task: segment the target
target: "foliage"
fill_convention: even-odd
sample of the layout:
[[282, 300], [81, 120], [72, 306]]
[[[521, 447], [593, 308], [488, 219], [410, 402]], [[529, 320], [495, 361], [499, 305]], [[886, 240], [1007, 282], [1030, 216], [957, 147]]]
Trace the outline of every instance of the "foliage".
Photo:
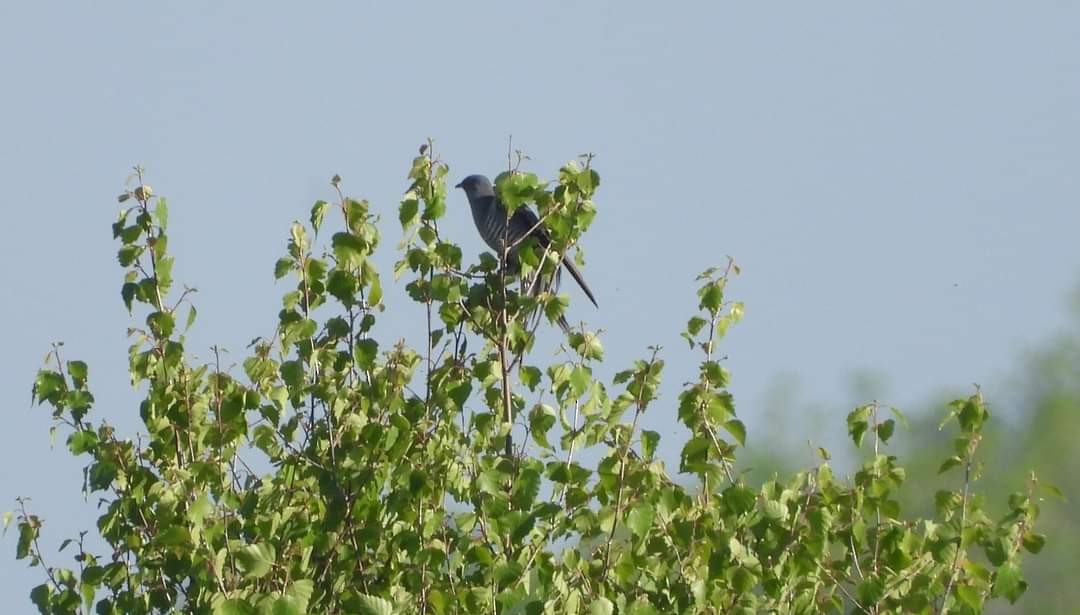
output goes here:
[[[1029, 492], [1011, 496], [1007, 515], [992, 521], [970, 486], [979, 470], [976, 455], [989, 414], [980, 393], [952, 404], [946, 422], [959, 434], [947, 462], [965, 475], [958, 489], [936, 493], [933, 518], [906, 518], [897, 499], [906, 474], [897, 457], [885, 453], [896, 423], [874, 404], [858, 408], [847, 417], [851, 437], [868, 456], [851, 481], [835, 477], [824, 450], [820, 466], [751, 487], [731, 466], [745, 439], [717, 348], [728, 327], [742, 318], [743, 305], [726, 300], [726, 284], [739, 270], [732, 264], [699, 275], [698, 310], [683, 335], [700, 360], [699, 372], [678, 397], [677, 417], [689, 433], [679, 452], [677, 483], [659, 455], [660, 433], [637, 429], [641, 416], [655, 407], [664, 361], [655, 347], [605, 384], [592, 376], [604, 353], [598, 334], [583, 328], [571, 332], [559, 361], [532, 365], [536, 327], [561, 315], [568, 301], [540, 283], [540, 292], [515, 292], [499, 254], [464, 268], [461, 249], [440, 236], [438, 222], [447, 212], [447, 168], [426, 145], [413, 162], [398, 217], [405, 234], [395, 274], [407, 277], [406, 291], [425, 308], [426, 343], [419, 349], [378, 342], [378, 320], [385, 317], [382, 281], [371, 260], [380, 239], [369, 203], [344, 196], [335, 177], [336, 202], [316, 202], [307, 224], [293, 223], [286, 252], [273, 271], [293, 284], [283, 298], [275, 340], [255, 340], [240, 377], [188, 360], [184, 335], [197, 316], [188, 292], [173, 293], [166, 200], [153, 195], [142, 179], [121, 200], [136, 202], [112, 225], [125, 275], [120, 297], [144, 324], [131, 330], [130, 379], [145, 394], [139, 410], [146, 434], [124, 439], [106, 422], [89, 419], [93, 403], [86, 363], [62, 360], [58, 346], [34, 383], [34, 395], [66, 429], [69, 451], [86, 460], [84, 492], [105, 502], [96, 528], [112, 553], [92, 554], [78, 540], [77, 569], [45, 566], [37, 540], [43, 521], [19, 503], [17, 557], [44, 568], [48, 579], [30, 594], [42, 613], [435, 613], [573, 613], [936, 612], [977, 613], [989, 598], [1017, 599], [1026, 587], [1019, 567], [1021, 551], [1038, 552], [1045, 539], [1032, 528], [1039, 511]], [[548, 281], [594, 219], [598, 176], [589, 157], [566, 164], [551, 185], [518, 170], [499, 176], [496, 186], [509, 208], [535, 206], [553, 240], [546, 250], [524, 248], [522, 275]], [[587, 448], [599, 459], [590, 467], [579, 460]]]
[[[1016, 484], [1025, 480], [1029, 468], [1038, 468], [1041, 480], [1036, 492], [1057, 505], [1046, 506], [1039, 517], [1039, 525], [1053, 540], [1046, 543], [1039, 556], [1024, 566], [1025, 578], [1031, 583], [1023, 602], [1025, 612], [1048, 614], [1073, 614], [1080, 597], [1080, 588], [1073, 581], [1073, 571], [1080, 568], [1080, 517], [1075, 506], [1059, 505], [1066, 498], [1075, 498], [1080, 474], [1080, 455], [1073, 443], [1080, 426], [1080, 346], [1080, 311], [1076, 311], [1071, 327], [1057, 332], [1034, 351], [1025, 355], [1016, 375], [1006, 380], [1012, 393], [1003, 413], [1004, 419], [988, 424], [984, 430], [981, 447], [986, 450], [980, 490], [987, 498], [987, 510], [999, 514], [1004, 512], [1002, 502]], [[909, 483], [926, 484], [935, 481], [941, 460], [934, 457], [935, 444], [947, 443], [933, 417], [925, 416], [912, 419], [910, 443], [901, 444], [902, 455], [907, 459]], [[911, 511], [932, 513], [933, 507], [918, 501], [919, 493], [902, 494], [901, 503]], [[1051, 485], [1060, 485], [1065, 495]]]

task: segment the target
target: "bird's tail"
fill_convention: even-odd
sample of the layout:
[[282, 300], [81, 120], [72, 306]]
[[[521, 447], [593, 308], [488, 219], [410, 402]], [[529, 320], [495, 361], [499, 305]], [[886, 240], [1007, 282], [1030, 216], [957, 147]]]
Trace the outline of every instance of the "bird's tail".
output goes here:
[[563, 259], [563, 265], [575, 280], [595, 307], [599, 307], [597, 302], [591, 290], [586, 283], [582, 274], [577, 268], [569, 256], [567, 254]]

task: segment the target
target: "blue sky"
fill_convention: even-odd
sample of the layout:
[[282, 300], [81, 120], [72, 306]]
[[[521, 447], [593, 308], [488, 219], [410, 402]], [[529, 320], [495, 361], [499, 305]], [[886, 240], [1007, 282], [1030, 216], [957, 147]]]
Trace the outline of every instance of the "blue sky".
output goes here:
[[[271, 273], [293, 219], [305, 217], [312, 201], [333, 196], [327, 178], [340, 172], [349, 194], [370, 199], [384, 216], [383, 270], [388, 280], [399, 233], [395, 213], [417, 145], [430, 136], [455, 177], [504, 169], [508, 134], [531, 158], [528, 169], [548, 178], [578, 153], [594, 152], [602, 180], [595, 225], [584, 241], [588, 279], [602, 307], [597, 312], [570, 285], [572, 317], [603, 329], [612, 373], [659, 343], [668, 362], [666, 397], [646, 417], [646, 426], [663, 432], [672, 457], [679, 432], [672, 418], [676, 386], [693, 377], [694, 362], [677, 334], [695, 307], [694, 275], [732, 254], [744, 269], [728, 293], [747, 304], [746, 318], [724, 342], [739, 412], [749, 426], [751, 448], [812, 402], [824, 420], [814, 435], [843, 432], [842, 417], [851, 408], [853, 373], [879, 373], [875, 394], [906, 408], [944, 389], [964, 391], [977, 381], [992, 399], [1009, 399], [1005, 375], [1022, 351], [1065, 325], [1080, 272], [1080, 7], [1068, 2], [684, 3], [679, 9], [646, 2], [432, 5], [381, 3], [6, 3], [0, 6], [0, 194], [6, 227], [0, 278], [5, 350], [0, 356], [0, 397], [8, 426], [0, 437], [0, 510], [11, 509], [15, 495], [30, 495], [52, 545], [95, 522], [94, 502], [83, 503], [79, 467], [62, 448], [48, 449], [48, 412], [28, 407], [31, 380], [52, 340], [64, 340], [66, 357], [89, 360], [98, 417], [134, 429], [137, 397], [127, 384], [125, 330], [131, 323], [118, 298], [121, 278], [109, 229], [130, 166], [143, 164], [156, 191], [169, 197], [177, 280], [197, 287], [200, 319], [188, 349], [205, 358], [212, 343], [230, 348], [237, 363], [250, 338], [272, 334], [280, 293]], [[0, 542], [0, 595], [29, 610], [26, 593], [41, 576], [13, 560], [14, 536]], [[391, 286], [382, 327], [385, 342], [416, 331], [422, 313], [405, 302], [401, 286]], [[473, 257], [482, 250], [461, 194], [455, 192], [443, 231]], [[537, 350], [550, 356], [558, 339], [551, 335]]]

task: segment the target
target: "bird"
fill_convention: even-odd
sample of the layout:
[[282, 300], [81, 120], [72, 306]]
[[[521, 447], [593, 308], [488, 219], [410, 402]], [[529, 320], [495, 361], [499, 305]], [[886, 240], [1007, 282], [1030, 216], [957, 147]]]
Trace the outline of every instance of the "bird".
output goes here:
[[[506, 266], [509, 273], [515, 273], [519, 266], [517, 252], [521, 245], [521, 241], [528, 233], [542, 249], [550, 246], [551, 238], [534, 211], [526, 206], [519, 206], [507, 221], [507, 209], [498, 198], [490, 180], [484, 175], [474, 174], [466, 177], [454, 187], [463, 189], [469, 203], [475, 225], [485, 243], [500, 256], [503, 251], [503, 239], [507, 240], [510, 246]], [[581, 272], [567, 255], [563, 255], [562, 265], [574, 279], [594, 306], [599, 307], [592, 291], [585, 281]], [[569, 334], [570, 326], [561, 314], [557, 322], [564, 332]], [[554, 282], [558, 283], [558, 273]]]

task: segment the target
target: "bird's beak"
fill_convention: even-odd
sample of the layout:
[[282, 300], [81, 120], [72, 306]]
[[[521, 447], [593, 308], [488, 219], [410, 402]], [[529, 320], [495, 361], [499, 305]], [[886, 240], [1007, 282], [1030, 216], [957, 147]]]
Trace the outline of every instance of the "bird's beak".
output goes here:
[[464, 181], [460, 182], [453, 187], [457, 188], [462, 188]]

